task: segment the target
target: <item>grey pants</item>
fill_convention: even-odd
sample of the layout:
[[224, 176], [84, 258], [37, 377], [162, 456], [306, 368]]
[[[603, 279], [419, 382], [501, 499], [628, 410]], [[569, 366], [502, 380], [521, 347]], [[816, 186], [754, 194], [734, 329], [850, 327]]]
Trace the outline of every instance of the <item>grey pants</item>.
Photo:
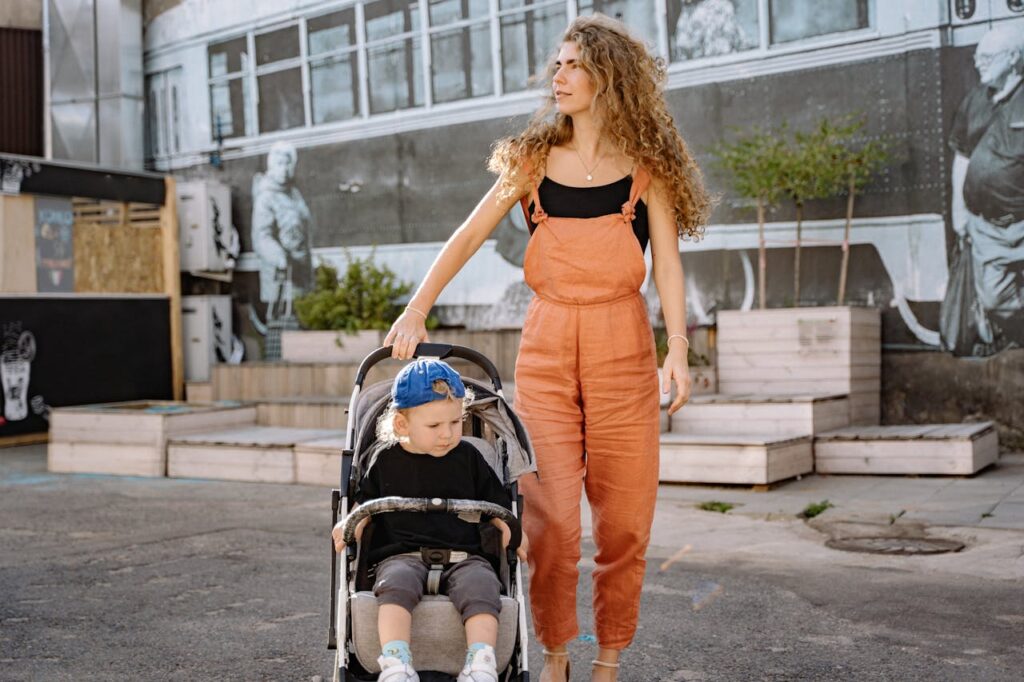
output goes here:
[[[478, 556], [471, 556], [465, 560], [451, 565], [441, 575], [441, 591], [447, 595], [461, 615], [463, 622], [476, 615], [489, 614], [497, 618], [500, 612], [500, 583], [488, 560]], [[386, 559], [377, 566], [377, 578], [373, 590], [379, 604], [392, 604], [400, 606], [411, 612], [419, 602], [424, 593], [429, 567], [417, 556], [395, 555]]]

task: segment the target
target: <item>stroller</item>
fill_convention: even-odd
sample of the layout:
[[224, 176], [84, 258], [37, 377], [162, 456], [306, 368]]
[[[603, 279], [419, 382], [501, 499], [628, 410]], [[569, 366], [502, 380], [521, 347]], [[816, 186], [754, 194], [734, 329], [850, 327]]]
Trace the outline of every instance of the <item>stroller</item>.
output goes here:
[[[331, 610], [328, 649], [335, 650], [334, 682], [376, 680], [380, 671], [376, 660], [381, 648], [377, 632], [377, 603], [372, 591], [376, 571], [367, 558], [373, 545], [373, 516], [394, 511], [455, 514], [478, 520], [482, 545], [502, 584], [498, 639], [495, 649], [501, 682], [529, 682], [526, 615], [521, 572], [515, 551], [521, 540], [520, 517], [523, 505], [515, 480], [524, 473], [537, 470], [526, 430], [505, 401], [497, 369], [487, 357], [471, 349], [453, 345], [420, 343], [413, 357], [458, 358], [470, 361], [482, 369], [490, 379], [490, 385], [464, 376], [463, 381], [476, 395], [468, 411], [464, 437], [478, 449], [504, 484], [512, 503], [512, 511], [485, 501], [386, 497], [368, 501], [350, 514], [350, 496], [382, 445], [376, 439], [376, 423], [390, 402], [391, 381], [382, 381], [363, 388], [366, 375], [373, 366], [391, 356], [391, 347], [379, 348], [364, 359], [358, 370], [349, 405], [346, 444], [343, 452], [340, 488], [332, 491], [332, 525], [344, 518], [345, 549], [339, 556], [332, 543]], [[437, 593], [446, 552], [439, 548], [423, 551], [431, 567], [424, 596], [413, 612], [411, 647], [416, 667], [423, 682], [453, 680], [463, 666], [466, 634], [459, 614], [447, 597]], [[502, 550], [500, 532], [490, 523], [479, 523], [481, 513], [502, 519], [509, 525], [513, 537], [507, 550]], [[353, 544], [355, 527], [367, 516], [371, 517], [358, 544]]]

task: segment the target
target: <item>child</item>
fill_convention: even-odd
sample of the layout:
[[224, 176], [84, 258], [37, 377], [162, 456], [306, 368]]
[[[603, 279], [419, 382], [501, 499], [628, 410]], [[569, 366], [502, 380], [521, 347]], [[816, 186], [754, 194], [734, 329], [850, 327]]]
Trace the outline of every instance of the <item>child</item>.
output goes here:
[[[495, 649], [500, 609], [500, 583], [490, 563], [482, 555], [478, 526], [452, 515], [409, 512], [393, 512], [376, 516], [371, 563], [377, 565], [374, 592], [379, 604], [378, 629], [382, 647], [379, 682], [419, 682], [412, 665], [409, 644], [413, 609], [423, 594], [429, 566], [418, 556], [421, 547], [446, 548], [467, 553], [463, 560], [447, 565], [442, 576], [442, 587], [461, 614], [465, 627], [468, 652], [458, 682], [497, 682]], [[391, 445], [378, 454], [359, 483], [354, 499], [358, 503], [385, 496], [483, 500], [510, 508], [510, 499], [501, 482], [476, 448], [461, 439], [464, 408], [472, 399], [457, 372], [440, 360], [418, 359], [403, 368], [393, 383], [391, 404], [378, 423], [378, 437]], [[503, 546], [507, 546], [512, 533], [505, 522], [494, 518], [490, 522], [501, 530]], [[331, 533], [339, 553], [344, 546], [340, 522]], [[369, 519], [365, 519], [356, 529], [357, 540]], [[518, 553], [525, 559], [526, 536]]]

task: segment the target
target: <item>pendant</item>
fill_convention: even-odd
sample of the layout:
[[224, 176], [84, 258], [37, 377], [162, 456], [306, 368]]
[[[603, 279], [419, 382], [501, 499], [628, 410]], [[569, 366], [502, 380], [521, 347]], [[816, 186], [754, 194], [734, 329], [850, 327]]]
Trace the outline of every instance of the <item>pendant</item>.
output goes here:
[[586, 178], [588, 181], [592, 181], [593, 180], [593, 176], [590, 174], [589, 173], [586, 177]]

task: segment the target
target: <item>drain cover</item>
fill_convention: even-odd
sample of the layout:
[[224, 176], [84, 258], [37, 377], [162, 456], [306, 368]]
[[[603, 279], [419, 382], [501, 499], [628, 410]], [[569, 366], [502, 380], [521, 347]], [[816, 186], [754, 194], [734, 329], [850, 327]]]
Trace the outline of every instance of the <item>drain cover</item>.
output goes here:
[[825, 543], [830, 548], [844, 551], [896, 555], [927, 555], [961, 551], [965, 545], [960, 542], [946, 539], [911, 537], [853, 537], [845, 538], [831, 539]]

